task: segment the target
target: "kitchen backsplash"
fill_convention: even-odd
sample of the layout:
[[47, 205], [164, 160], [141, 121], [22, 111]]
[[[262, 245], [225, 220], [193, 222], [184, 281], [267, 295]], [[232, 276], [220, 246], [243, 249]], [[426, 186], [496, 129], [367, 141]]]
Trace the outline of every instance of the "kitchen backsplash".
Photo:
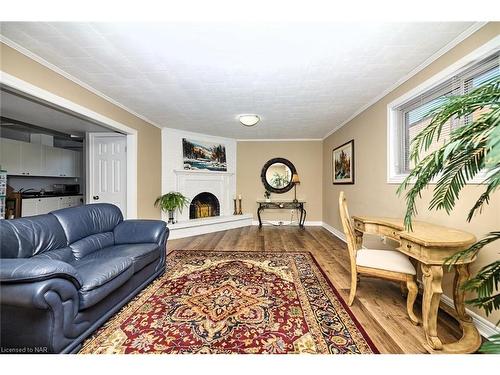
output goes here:
[[53, 191], [53, 184], [80, 184], [80, 192], [83, 192], [82, 182], [80, 178], [71, 178], [35, 177], [27, 176], [29, 177], [17, 176], [8, 176], [7, 183], [9, 185], [16, 191], [22, 188], [23, 190], [32, 189], [36, 191], [43, 189], [46, 191]]

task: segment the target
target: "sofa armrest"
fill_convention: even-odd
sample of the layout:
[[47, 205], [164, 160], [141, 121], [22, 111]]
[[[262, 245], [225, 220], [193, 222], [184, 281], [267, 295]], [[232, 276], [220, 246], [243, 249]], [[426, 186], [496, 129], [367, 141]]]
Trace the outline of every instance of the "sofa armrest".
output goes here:
[[82, 281], [75, 268], [69, 264], [62, 261], [49, 259], [21, 258], [13, 259], [0, 259], [0, 283], [5, 284], [23, 283], [36, 282], [56, 278], [65, 279], [73, 283], [76, 288], [81, 289]]
[[157, 243], [161, 246], [168, 236], [168, 229], [165, 222], [160, 220], [125, 220], [116, 226], [114, 230], [114, 236], [115, 244], [151, 243]]

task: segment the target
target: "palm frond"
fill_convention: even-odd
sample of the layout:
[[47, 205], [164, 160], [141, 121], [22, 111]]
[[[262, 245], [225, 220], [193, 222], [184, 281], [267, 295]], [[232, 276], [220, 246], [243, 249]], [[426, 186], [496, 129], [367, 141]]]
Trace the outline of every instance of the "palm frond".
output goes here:
[[450, 257], [445, 260], [445, 264], [447, 264], [450, 270], [454, 263], [455, 264], [463, 259], [468, 258], [474, 255], [481, 249], [488, 244], [495, 241], [500, 239], [500, 231], [489, 232], [488, 236], [477, 242], [468, 248], [457, 253]]
[[500, 354], [500, 334], [496, 334], [489, 337], [487, 342], [483, 343], [483, 344], [479, 350], [479, 352], [487, 354]]

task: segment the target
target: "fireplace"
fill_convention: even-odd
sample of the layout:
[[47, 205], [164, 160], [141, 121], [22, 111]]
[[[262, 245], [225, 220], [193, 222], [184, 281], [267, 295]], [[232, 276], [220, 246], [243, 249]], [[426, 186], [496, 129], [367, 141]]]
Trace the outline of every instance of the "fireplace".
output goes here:
[[211, 193], [207, 192], [202, 192], [194, 197], [191, 202], [189, 212], [189, 219], [195, 219], [211, 217], [220, 215], [220, 206], [219, 201], [215, 195]]

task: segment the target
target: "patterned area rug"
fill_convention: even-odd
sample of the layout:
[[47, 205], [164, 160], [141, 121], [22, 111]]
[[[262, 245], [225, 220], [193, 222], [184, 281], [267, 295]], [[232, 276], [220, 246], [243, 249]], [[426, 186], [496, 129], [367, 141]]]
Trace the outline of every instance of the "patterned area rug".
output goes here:
[[148, 287], [85, 342], [80, 353], [301, 353], [330, 353], [337, 354], [360, 353], [378, 353], [376, 348], [312, 256], [309, 252], [253, 252], [175, 251], [167, 256], [167, 273]]

